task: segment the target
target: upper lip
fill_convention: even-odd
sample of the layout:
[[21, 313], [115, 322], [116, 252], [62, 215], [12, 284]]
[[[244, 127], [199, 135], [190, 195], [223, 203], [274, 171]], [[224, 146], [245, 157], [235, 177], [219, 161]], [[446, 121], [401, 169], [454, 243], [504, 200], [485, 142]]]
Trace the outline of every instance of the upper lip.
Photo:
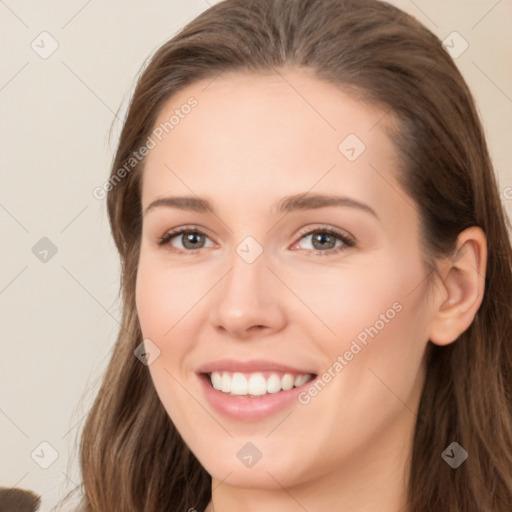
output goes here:
[[239, 361], [232, 359], [222, 359], [206, 363], [198, 367], [197, 373], [210, 373], [216, 371], [223, 371], [247, 373], [254, 372], [273, 371], [296, 374], [316, 374], [308, 369], [298, 368], [267, 360], [260, 359], [256, 359], [245, 361]]

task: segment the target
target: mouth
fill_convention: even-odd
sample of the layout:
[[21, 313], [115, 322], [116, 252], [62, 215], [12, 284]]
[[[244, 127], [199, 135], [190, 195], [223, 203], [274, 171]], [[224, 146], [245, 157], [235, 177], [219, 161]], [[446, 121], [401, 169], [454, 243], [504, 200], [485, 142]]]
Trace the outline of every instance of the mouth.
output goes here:
[[253, 398], [282, 393], [303, 386], [315, 378], [317, 374], [307, 373], [294, 373], [273, 371], [257, 372], [249, 372], [213, 371], [200, 374], [209, 384], [214, 389], [232, 397], [246, 397]]
[[305, 366], [288, 366], [275, 361], [259, 359], [246, 360], [222, 359], [203, 364], [196, 371], [205, 400], [214, 411], [223, 416], [237, 421], [248, 422], [263, 420], [270, 417], [299, 403], [298, 396], [318, 375]]

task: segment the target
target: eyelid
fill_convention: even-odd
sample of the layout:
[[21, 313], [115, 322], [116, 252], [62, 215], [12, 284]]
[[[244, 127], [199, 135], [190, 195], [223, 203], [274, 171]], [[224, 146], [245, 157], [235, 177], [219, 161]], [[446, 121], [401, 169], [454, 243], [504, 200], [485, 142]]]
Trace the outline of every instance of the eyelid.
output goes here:
[[345, 252], [349, 249], [356, 246], [357, 242], [354, 236], [344, 230], [327, 225], [322, 225], [312, 228], [304, 228], [301, 232], [297, 241], [292, 245], [294, 246], [307, 236], [310, 236], [317, 232], [321, 233], [325, 233], [338, 239], [343, 243], [340, 246], [325, 250], [309, 249], [304, 249], [308, 255], [314, 253], [315, 257], [324, 256], [338, 256]]
[[326, 232], [341, 239], [343, 239], [353, 245], [355, 245], [357, 241], [356, 241], [355, 237], [348, 232], [339, 228], [336, 228], [329, 225], [320, 225], [311, 229], [310, 227], [305, 228], [299, 232], [299, 240], [305, 236], [310, 235], [316, 232]]
[[[196, 225], [185, 225], [165, 232], [162, 236], [158, 237], [157, 245], [162, 246], [167, 245], [170, 241], [173, 238], [184, 233], [189, 232], [198, 233], [206, 237], [210, 238], [206, 231], [203, 227]], [[171, 250], [174, 252], [182, 253], [193, 254], [199, 251], [204, 248], [197, 249], [185, 250], [173, 248]]]

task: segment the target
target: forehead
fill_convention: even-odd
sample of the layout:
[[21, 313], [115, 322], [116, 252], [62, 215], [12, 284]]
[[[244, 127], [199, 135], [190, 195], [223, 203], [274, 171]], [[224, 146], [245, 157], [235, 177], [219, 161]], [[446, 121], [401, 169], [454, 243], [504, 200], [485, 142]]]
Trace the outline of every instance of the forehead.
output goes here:
[[[393, 118], [388, 109], [383, 109], [355, 99], [339, 87], [327, 82], [316, 79], [311, 71], [294, 69], [272, 73], [223, 73], [213, 78], [202, 80], [180, 90], [169, 99], [158, 115], [155, 126], [164, 128], [174, 116], [173, 126], [167, 126], [163, 138], [180, 142], [190, 137], [193, 130], [201, 129], [202, 140], [195, 138], [196, 145], [213, 141], [216, 145], [223, 143], [222, 148], [232, 141], [225, 136], [236, 137], [237, 142], [244, 142], [250, 147], [264, 146], [267, 153], [276, 147], [282, 148], [288, 142], [296, 142], [298, 137], [305, 136], [320, 149], [337, 147], [337, 142], [351, 132], [370, 144], [381, 144], [386, 136], [381, 129]], [[192, 97], [196, 102], [196, 106], [190, 109], [187, 105]], [[295, 153], [300, 154], [301, 147], [294, 147]], [[280, 135], [278, 140], [273, 137], [277, 131]], [[322, 139], [326, 143], [322, 146], [318, 146]]]
[[378, 173], [393, 174], [398, 164], [396, 151], [385, 129], [392, 116], [382, 110], [354, 99], [341, 89], [329, 83], [315, 79], [310, 73], [300, 70], [290, 70], [269, 74], [225, 74], [195, 83], [177, 92], [163, 107], [153, 128], [160, 129], [160, 140], [154, 136], [156, 146], [146, 157], [143, 181], [143, 204], [165, 193], [195, 194], [240, 202], [240, 205], [263, 195], [275, 203], [281, 196], [313, 190], [317, 192], [333, 192], [335, 188], [361, 197], [378, 194], [384, 183]]

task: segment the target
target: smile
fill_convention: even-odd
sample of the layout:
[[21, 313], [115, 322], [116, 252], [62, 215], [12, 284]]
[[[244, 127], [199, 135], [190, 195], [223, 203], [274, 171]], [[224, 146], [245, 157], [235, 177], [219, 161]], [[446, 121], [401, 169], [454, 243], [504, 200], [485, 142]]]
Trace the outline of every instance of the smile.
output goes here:
[[214, 389], [233, 396], [259, 396], [281, 392], [290, 390], [295, 387], [300, 387], [315, 377], [311, 374], [301, 374], [295, 375], [290, 373], [268, 372], [243, 373], [239, 372], [216, 371], [207, 374], [211, 384]]

